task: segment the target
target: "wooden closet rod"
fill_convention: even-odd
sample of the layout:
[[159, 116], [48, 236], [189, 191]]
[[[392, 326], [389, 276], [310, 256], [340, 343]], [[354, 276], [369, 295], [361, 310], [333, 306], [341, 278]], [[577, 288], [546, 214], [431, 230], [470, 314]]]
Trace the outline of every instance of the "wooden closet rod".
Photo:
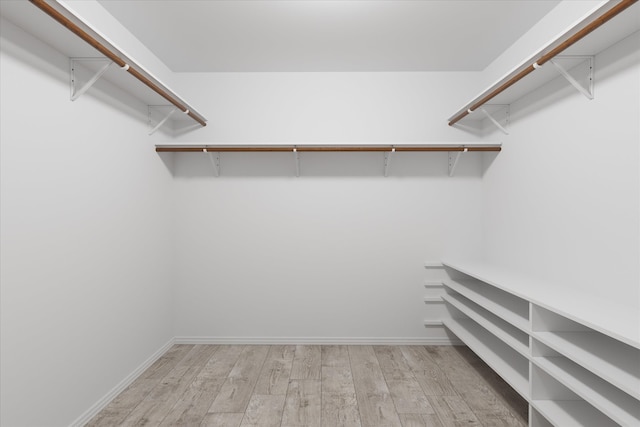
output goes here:
[[298, 152], [390, 152], [394, 150], [397, 152], [439, 152], [462, 151], [501, 151], [501, 146], [471, 146], [467, 147], [463, 146], [355, 146], [351, 145], [337, 146], [229, 146], [202, 145], [204, 146], [156, 146], [156, 152], [265, 152], [293, 152], [294, 148]]
[[134, 68], [129, 64], [73, 22], [68, 18], [58, 11], [44, 0], [28, 0], [33, 4], [97, 50], [120, 67], [128, 72], [133, 76], [176, 107], [188, 115], [202, 126], [206, 126], [206, 122], [200, 117], [191, 111], [178, 100], [166, 91], [160, 87], [139, 71]]
[[450, 127], [469, 114], [469, 110], [474, 111], [527, 75], [587, 35], [620, 13], [639, 0], [623, 0], [619, 3], [579, 31], [542, 56], [536, 61], [518, 73], [507, 81], [475, 103], [467, 110], [454, 117], [449, 123]]

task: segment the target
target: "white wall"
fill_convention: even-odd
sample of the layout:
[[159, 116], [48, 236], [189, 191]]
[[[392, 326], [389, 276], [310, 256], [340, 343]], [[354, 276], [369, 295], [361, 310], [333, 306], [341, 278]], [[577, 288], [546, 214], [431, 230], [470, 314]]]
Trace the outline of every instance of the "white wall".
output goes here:
[[585, 293], [603, 298], [603, 310], [610, 310], [615, 317], [615, 304], [640, 306], [639, 240], [640, 232], [639, 180], [640, 92], [640, 33], [636, 33], [596, 56], [595, 81], [595, 100], [589, 101], [560, 77], [513, 104], [510, 136], [504, 138], [503, 151], [488, 167], [484, 179], [483, 210], [486, 260], [563, 287], [575, 288], [577, 298]]
[[[443, 330], [425, 329], [422, 322], [440, 308], [423, 304], [424, 260], [438, 260], [449, 250], [472, 252], [479, 244], [481, 164], [478, 153], [466, 156], [456, 177], [447, 177], [447, 153], [402, 153], [393, 157], [390, 177], [383, 178], [383, 154], [301, 154], [299, 178], [295, 178], [292, 154], [222, 154], [222, 176], [215, 179], [209, 159], [199, 154], [176, 155], [175, 175], [177, 280], [176, 285], [176, 334], [180, 337], [205, 337], [226, 340], [324, 340], [441, 340], [445, 337]], [[183, 137], [183, 141], [262, 143], [294, 143], [429, 142], [473, 139], [447, 126], [446, 115], [475, 82], [471, 73], [247, 73], [243, 74], [185, 75], [188, 98], [210, 112], [210, 125], [201, 132]]]
[[478, 79], [479, 86], [476, 92], [480, 93], [490, 87], [523, 63], [530, 60], [543, 46], [547, 46], [568, 30], [583, 20], [607, 2], [606, 0], [564, 0], [554, 8], [533, 27], [517, 40], [479, 74]]
[[[68, 60], [3, 19], [0, 64], [1, 117], [0, 150], [1, 309], [1, 424], [8, 426], [61, 426], [70, 424], [118, 384], [173, 337], [172, 300], [170, 174], [147, 140], [145, 122], [128, 114], [137, 102], [102, 82], [76, 102], [69, 102]], [[127, 100], [127, 105], [110, 106], [118, 99]], [[143, 113], [146, 106], [137, 105]]]
[[408, 73], [183, 73], [176, 76], [185, 98], [207, 112], [208, 126], [200, 131], [186, 134], [179, 141], [222, 143], [413, 143], [463, 141], [476, 141], [475, 136], [447, 126], [446, 117], [466, 101], [469, 94], [478, 84], [478, 73], [465, 72], [439, 73]]
[[143, 70], [167, 87], [180, 93], [180, 88], [174, 86], [175, 80], [175, 75], [172, 71], [126, 28], [116, 19], [96, 0], [57, 0], [61, 5], [68, 10], [78, 19], [87, 25], [117, 49], [130, 58], [135, 59], [138, 68]]

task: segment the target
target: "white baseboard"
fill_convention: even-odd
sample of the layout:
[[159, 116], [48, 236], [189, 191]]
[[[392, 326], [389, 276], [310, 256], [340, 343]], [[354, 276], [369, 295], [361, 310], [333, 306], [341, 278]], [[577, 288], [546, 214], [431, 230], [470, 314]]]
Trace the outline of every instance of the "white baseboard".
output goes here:
[[120, 393], [134, 381], [157, 360], [169, 350], [175, 344], [175, 339], [172, 338], [119, 383], [70, 425], [72, 427], [82, 427], [103, 409]]
[[461, 341], [444, 337], [332, 337], [223, 337], [201, 336], [180, 336], [175, 338], [175, 344], [243, 344], [266, 345], [283, 345], [304, 344], [327, 345], [462, 345]]

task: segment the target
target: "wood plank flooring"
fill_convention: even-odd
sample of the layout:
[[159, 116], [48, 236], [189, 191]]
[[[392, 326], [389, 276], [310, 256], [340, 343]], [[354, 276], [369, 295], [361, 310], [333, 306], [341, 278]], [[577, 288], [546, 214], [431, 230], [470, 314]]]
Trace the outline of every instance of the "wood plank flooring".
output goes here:
[[175, 345], [89, 422], [87, 426], [144, 426], [287, 427], [390, 427], [527, 426], [527, 403], [473, 353], [467, 347], [435, 346], [327, 346], [300, 345], [296, 346], [224, 345]]

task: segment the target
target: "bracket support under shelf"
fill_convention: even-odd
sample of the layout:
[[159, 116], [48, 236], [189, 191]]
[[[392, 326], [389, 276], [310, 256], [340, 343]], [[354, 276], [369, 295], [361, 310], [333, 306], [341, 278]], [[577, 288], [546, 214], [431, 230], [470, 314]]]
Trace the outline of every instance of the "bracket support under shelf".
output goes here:
[[384, 176], [387, 177], [390, 169], [391, 161], [392, 154], [396, 151], [394, 146], [391, 151], [387, 152], [384, 153]]
[[299, 155], [297, 148], [293, 148], [293, 153], [295, 165], [295, 169], [296, 177], [299, 177], [300, 175]]
[[204, 153], [208, 154], [208, 155], [213, 167], [215, 176], [218, 177], [220, 176], [220, 153], [218, 152], [209, 152], [206, 147], [203, 150]]
[[[148, 105], [148, 122], [150, 129], [148, 135], [152, 135], [170, 119], [172, 115], [180, 110], [176, 107], [172, 105]], [[170, 109], [158, 123], [154, 125], [153, 120], [152, 114], [153, 110], [159, 109], [162, 108], [168, 108]], [[188, 109], [182, 113], [186, 114], [190, 114]]]
[[466, 149], [465, 147], [463, 151], [452, 152], [448, 152], [448, 171], [450, 178], [454, 175], [457, 165], [462, 154], [468, 152], [468, 151], [467, 147]]
[[[72, 57], [70, 60], [70, 83], [71, 95], [70, 97], [71, 101], [75, 101], [96, 83], [114, 62], [107, 58], [97, 57], [99, 58], [76, 58]], [[79, 64], [84, 62], [102, 62], [104, 63], [85, 84], [78, 88], [78, 77], [76, 69]]]
[[[506, 135], [509, 135], [509, 133], [505, 126], [501, 125], [499, 121], [490, 114], [485, 108], [486, 107], [479, 107], [478, 110], [480, 110], [498, 129]], [[509, 110], [509, 105], [506, 105], [506, 118], [508, 124], [510, 111]]]
[[[549, 61], [570, 84], [586, 97], [590, 100], [594, 100], [594, 56], [557, 56], [556, 58]], [[587, 88], [580, 84], [557, 60], [563, 58], [572, 58], [585, 59], [589, 68], [588, 73], [589, 84]]]

